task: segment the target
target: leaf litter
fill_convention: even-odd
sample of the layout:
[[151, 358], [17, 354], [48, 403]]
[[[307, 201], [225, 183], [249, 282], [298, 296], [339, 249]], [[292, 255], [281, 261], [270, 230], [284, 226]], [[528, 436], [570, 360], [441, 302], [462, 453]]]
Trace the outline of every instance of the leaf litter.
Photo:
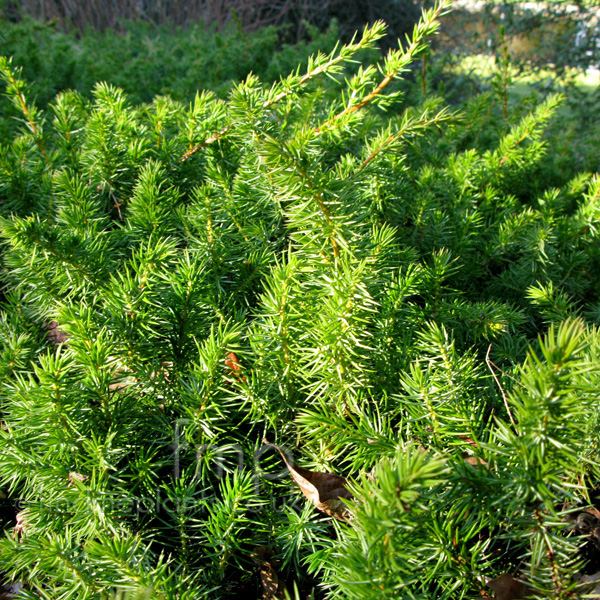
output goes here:
[[347, 487], [348, 483], [345, 478], [334, 473], [311, 471], [294, 464], [292, 455], [289, 459], [279, 446], [270, 443], [263, 439], [263, 443], [277, 448], [290, 474], [306, 498], [319, 510], [339, 520], [344, 520], [349, 518], [351, 514], [347, 506], [342, 500], [352, 500], [353, 496]]

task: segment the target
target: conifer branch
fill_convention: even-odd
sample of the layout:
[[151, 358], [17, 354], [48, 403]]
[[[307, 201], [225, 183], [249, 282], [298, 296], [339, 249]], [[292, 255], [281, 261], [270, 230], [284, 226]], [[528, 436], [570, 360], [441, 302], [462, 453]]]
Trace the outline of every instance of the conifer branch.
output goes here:
[[[569, 597], [592, 536], [579, 525], [597, 524], [589, 503], [600, 480], [598, 357], [600, 180], [566, 165], [564, 139], [541, 137], [558, 100], [550, 98], [503, 136], [506, 124], [488, 94], [469, 100], [452, 128], [441, 97], [422, 98], [419, 82], [406, 81], [407, 97], [423, 103], [380, 112], [401, 95], [392, 84], [422, 50], [418, 40], [433, 18], [430, 13], [405, 47], [345, 80], [344, 71], [361, 42], [318, 57], [267, 90], [252, 76], [223, 101], [203, 93], [189, 107], [164, 97], [142, 107], [130, 105], [123, 91], [98, 85], [93, 103], [67, 92], [52, 103], [53, 128], [26, 103], [34, 130], [0, 122], [10, 138], [0, 146], [0, 246], [2, 253], [0, 304], [0, 491], [28, 508], [6, 520], [0, 542], [1, 569], [11, 580], [26, 582], [26, 595], [48, 598], [119, 596], [214, 598], [232, 592], [230, 581], [275, 581], [275, 571], [309, 575], [332, 595], [374, 600], [399, 596], [448, 598], [486, 595], [482, 581], [523, 579], [532, 595]], [[352, 520], [333, 525], [299, 504], [287, 471], [276, 473], [272, 453], [259, 445], [267, 429], [307, 464], [306, 473], [338, 473], [353, 480]], [[332, 76], [342, 101], [309, 81]], [[196, 167], [171, 168], [203, 149], [209, 150]], [[490, 418], [498, 403], [497, 384], [506, 408], [507, 418]], [[35, 130], [43, 141], [53, 171], [34, 142]], [[117, 221], [118, 199], [128, 202]], [[315, 125], [332, 124], [320, 137]], [[583, 318], [559, 324], [574, 312]], [[549, 322], [548, 335], [536, 337]]]
[[0, 75], [5, 81], [7, 85], [6, 95], [10, 98], [23, 115], [38, 147], [42, 154], [47, 164], [48, 158], [42, 134], [35, 120], [35, 108], [29, 106], [23, 90], [25, 89], [25, 83], [16, 77], [11, 68], [11, 60], [4, 57], [0, 57]]
[[303, 170], [300, 166], [296, 164], [296, 168], [299, 174], [303, 177], [306, 182], [308, 187], [315, 192], [314, 198], [325, 220], [327, 225], [332, 231], [329, 237], [335, 260], [339, 258], [339, 250], [337, 241], [334, 232], [334, 224], [331, 217], [331, 212], [324, 202], [323, 195], [321, 190], [316, 190], [315, 186], [307, 172]]
[[322, 215], [328, 228], [332, 231], [328, 236], [335, 260], [339, 259], [339, 250], [338, 243], [335, 237], [335, 227], [331, 213], [324, 200], [322, 191], [315, 183], [310, 175], [302, 166], [295, 157], [294, 153], [289, 151], [285, 143], [267, 135], [268, 142], [279, 148], [281, 155], [287, 159], [294, 169], [302, 178], [307, 187], [312, 193], [311, 198], [316, 202], [320, 212]]
[[[373, 47], [375, 41], [379, 40], [384, 35], [386, 26], [383, 21], [377, 21], [370, 27], [365, 27], [360, 41], [355, 44], [356, 33], [349, 44], [342, 46], [339, 53], [336, 55], [337, 47], [331, 52], [327, 60], [323, 63], [323, 57], [311, 58], [309, 62], [307, 73], [299, 78], [292, 76], [274, 88], [285, 86], [283, 90], [272, 97], [267, 99], [263, 104], [263, 109], [266, 109], [286, 98], [291, 92], [303, 86], [311, 80], [321, 74], [326, 74], [330, 75], [337, 70], [334, 68], [341, 63], [349, 62], [354, 54], [360, 50]], [[312, 66], [313, 61], [317, 66]]]
[[319, 133], [325, 131], [336, 124], [337, 122], [368, 105], [378, 98], [388, 85], [394, 81], [408, 66], [417, 56], [427, 48], [423, 43], [426, 37], [436, 32], [439, 26], [439, 17], [446, 13], [451, 4], [451, 0], [439, 0], [431, 10], [423, 12], [423, 18], [414, 29], [413, 34], [406, 49], [390, 50], [381, 69], [386, 74], [376, 87], [356, 104], [351, 105], [329, 119], [315, 130]]
[[[270, 95], [262, 104], [262, 109], [266, 110], [279, 102], [321, 74], [331, 75], [337, 72], [340, 64], [351, 61], [353, 56], [360, 50], [373, 47], [374, 43], [384, 35], [386, 25], [381, 21], [377, 21], [370, 27], [365, 27], [361, 39], [358, 43], [354, 42], [356, 35], [349, 44], [342, 46], [338, 52], [336, 47], [327, 58], [321, 55], [310, 58], [307, 72], [302, 76], [292, 75], [272, 88]], [[218, 132], [188, 150], [179, 160], [183, 162], [198, 151], [219, 140], [231, 130], [234, 125], [230, 124], [223, 128]], [[277, 88], [282, 90], [277, 92]]]
[[427, 129], [432, 125], [438, 125], [457, 117], [457, 113], [450, 113], [446, 107], [431, 118], [427, 118], [428, 114], [427, 110], [417, 117], [406, 119], [397, 131], [389, 135], [382, 140], [377, 140], [373, 150], [360, 164], [354, 176], [360, 173], [382, 152], [389, 148], [399, 140], [410, 134], [418, 134], [422, 131]]

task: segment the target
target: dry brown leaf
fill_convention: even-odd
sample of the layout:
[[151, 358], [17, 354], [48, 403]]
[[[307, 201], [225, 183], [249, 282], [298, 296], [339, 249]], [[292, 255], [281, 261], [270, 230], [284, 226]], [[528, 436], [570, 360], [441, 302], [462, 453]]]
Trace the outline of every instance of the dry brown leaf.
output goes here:
[[285, 598], [284, 586], [280, 581], [276, 571], [268, 561], [264, 561], [259, 568], [261, 583], [263, 591], [262, 598], [264, 600], [272, 600]]
[[600, 548], [600, 521], [599, 517], [600, 513], [596, 508], [591, 507], [584, 510], [578, 514], [574, 526], [580, 534], [587, 535], [596, 548]]
[[471, 438], [470, 437], [458, 434], [458, 437], [462, 440], [466, 442], [468, 444], [472, 446], [477, 447], [477, 443]]
[[22, 597], [23, 586], [21, 582], [17, 582], [15, 583], [6, 583], [0, 586], [0, 600], [8, 600], [17, 598]]
[[582, 511], [582, 512], [578, 514], [575, 524], [580, 533], [590, 533], [597, 524], [599, 519], [592, 514], [586, 511]]
[[18, 539], [20, 541], [24, 536], [28, 527], [26, 511], [22, 511], [16, 515], [16, 523], [13, 529], [13, 535], [14, 539]]
[[584, 593], [586, 598], [600, 598], [600, 572], [590, 575], [586, 575], [581, 578], [581, 584], [587, 584]]
[[76, 480], [77, 481], [84, 483], [89, 477], [74, 471], [73, 471], [69, 473], [68, 480], [70, 484], [74, 484]]
[[532, 591], [529, 585], [522, 581], [516, 579], [508, 573], [504, 573], [495, 579], [486, 583], [494, 592], [497, 600], [524, 600], [531, 596]]
[[465, 462], [470, 465], [476, 467], [480, 466], [479, 465], [483, 466], [487, 466], [488, 464], [486, 461], [478, 457], [474, 456], [469, 456], [465, 458]]
[[282, 457], [292, 477], [306, 497], [314, 504], [316, 508], [329, 515], [341, 520], [350, 517], [350, 512], [341, 499], [353, 499], [352, 493], [347, 489], [347, 480], [340, 476], [330, 473], [311, 471], [290, 463], [282, 450], [276, 446]]
[[227, 367], [227, 371], [229, 375], [233, 375], [238, 381], [242, 381], [246, 384], [246, 378], [241, 372], [242, 369], [239, 360], [237, 356], [234, 352], [230, 352], [226, 355], [225, 362], [225, 366]]
[[600, 520], [600, 512], [597, 508], [593, 507], [589, 507], [583, 510], [584, 513], [587, 513], [593, 516], [597, 519]]
[[66, 333], [61, 330], [58, 321], [52, 321], [44, 324], [46, 331], [47, 340], [56, 345], [66, 343], [70, 337]]
[[262, 600], [283, 600], [286, 596], [286, 587], [284, 582], [279, 579], [277, 572], [268, 559], [270, 558], [273, 553], [271, 549], [266, 546], [256, 546], [252, 557], [259, 570], [262, 589]]

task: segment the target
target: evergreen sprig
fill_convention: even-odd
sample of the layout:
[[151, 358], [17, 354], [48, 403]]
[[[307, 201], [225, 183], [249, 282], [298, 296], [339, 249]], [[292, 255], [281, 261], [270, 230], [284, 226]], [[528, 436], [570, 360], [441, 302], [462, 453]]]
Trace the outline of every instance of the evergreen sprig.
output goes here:
[[[164, 96], [136, 107], [119, 88], [98, 83], [90, 103], [72, 91], [57, 96], [45, 115], [27, 103], [27, 86], [5, 58], [0, 65], [6, 93], [22, 113], [21, 130], [0, 148], [0, 227], [3, 283], [0, 316], [0, 485], [15, 506], [0, 544], [0, 562], [6, 579], [23, 582], [25, 598], [203, 598], [254, 594], [273, 572], [341, 598], [464, 598], [488, 594], [487, 582], [501, 575], [522, 579], [536, 597], [569, 599], [578, 587], [578, 571], [595, 567], [578, 515], [597, 503], [599, 338], [599, 176], [582, 173], [559, 185], [547, 183], [554, 149], [543, 137], [561, 99], [553, 96], [525, 116], [508, 110], [505, 117], [486, 94], [451, 112], [443, 97], [421, 97], [411, 104], [411, 68], [449, 3], [443, 0], [426, 13], [408, 41], [373, 65], [353, 65], [385, 33], [378, 22], [356, 39], [269, 87], [253, 76], [235, 86], [225, 100], [202, 92], [188, 105]], [[307, 468], [346, 476], [355, 499], [347, 503], [352, 519], [333, 523], [311, 510], [266, 438]]]

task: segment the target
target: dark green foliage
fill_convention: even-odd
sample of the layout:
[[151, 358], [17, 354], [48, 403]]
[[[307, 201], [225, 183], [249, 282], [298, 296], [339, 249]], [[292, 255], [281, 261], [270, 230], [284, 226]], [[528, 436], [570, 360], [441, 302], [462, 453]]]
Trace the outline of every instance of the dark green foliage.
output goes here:
[[[403, 80], [447, 4], [426, 13], [403, 50], [392, 51], [378, 64], [357, 69], [351, 62], [375, 45], [385, 31], [380, 22], [365, 30], [360, 40], [309, 60], [307, 68], [268, 86], [251, 75], [224, 99], [205, 91], [189, 103], [162, 96], [139, 106], [111, 84], [97, 84], [90, 102], [70, 91], [57, 96], [45, 111], [34, 109], [18, 69], [2, 58], [0, 74], [21, 121], [19, 131], [0, 147], [0, 188], [3, 296], [0, 316], [1, 484], [18, 506], [19, 526], [11, 522], [0, 544], [0, 563], [7, 579], [24, 582], [26, 598], [211, 598], [260, 596], [256, 547], [269, 547], [280, 575], [344, 598], [466, 598], [483, 594], [487, 581], [504, 572], [527, 579], [540, 598], [569, 598], [581, 569], [598, 570], [580, 551], [586, 543], [569, 517], [594, 502], [598, 480], [599, 276], [598, 246], [600, 181], [597, 175], [573, 171], [548, 185], [556, 148], [544, 134], [562, 99], [553, 95], [530, 111], [507, 108], [487, 94], [452, 113], [440, 97], [420, 98]], [[287, 449], [306, 467], [343, 474], [354, 482], [353, 520], [334, 524], [305, 504], [265, 437]]]
[[87, 30], [80, 35], [60, 30], [55, 23], [40, 24], [27, 18], [18, 23], [1, 21], [0, 55], [13, 56], [13, 64], [22, 68], [24, 78], [30, 82], [30, 97], [42, 108], [59, 92], [69, 89], [78, 91], [88, 98], [97, 81], [103, 81], [123, 89], [132, 103], [149, 102], [162, 93], [178, 100], [191, 100], [196, 89], [209, 89], [224, 97], [235, 82], [242, 80], [251, 72], [259, 76], [264, 83], [274, 81], [283, 73], [287, 74], [317, 51], [330, 52], [338, 40], [338, 29], [335, 22], [321, 31], [309, 27], [305, 40], [291, 44], [282, 43], [286, 29], [271, 27], [253, 33], [244, 31], [239, 23], [233, 23], [221, 31], [215, 31], [201, 23], [189, 25], [186, 29], [163, 26], [159, 27], [141, 22], [127, 22], [125, 32]]

